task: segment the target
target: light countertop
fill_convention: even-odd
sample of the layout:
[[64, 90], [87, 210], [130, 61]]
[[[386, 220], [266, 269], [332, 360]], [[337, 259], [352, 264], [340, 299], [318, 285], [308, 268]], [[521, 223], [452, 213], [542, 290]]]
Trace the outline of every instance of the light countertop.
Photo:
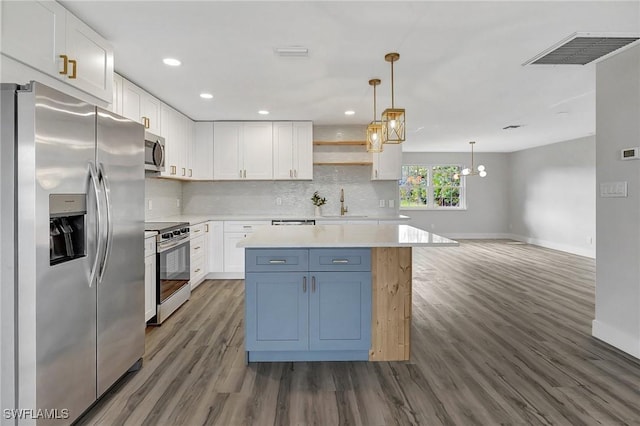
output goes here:
[[344, 225], [288, 226], [267, 226], [255, 228], [254, 232], [238, 243], [236, 247], [255, 248], [302, 248], [335, 247], [406, 247], [429, 246], [457, 246], [458, 242], [408, 225], [384, 224], [346, 224]]
[[371, 220], [382, 221], [408, 221], [410, 217], [403, 215], [369, 215], [365, 216], [355, 215], [351, 216], [348, 214], [344, 216], [316, 216], [294, 215], [281, 215], [277, 214], [265, 215], [213, 215], [177, 215], [151, 219], [148, 221], [159, 222], [187, 222], [191, 225], [195, 225], [201, 223], [209, 221], [267, 221], [285, 219], [303, 220], [308, 219], [319, 221], [342, 221], [346, 220], [365, 221]]
[[157, 233], [156, 231], [145, 231], [145, 239], [154, 237], [158, 234]]

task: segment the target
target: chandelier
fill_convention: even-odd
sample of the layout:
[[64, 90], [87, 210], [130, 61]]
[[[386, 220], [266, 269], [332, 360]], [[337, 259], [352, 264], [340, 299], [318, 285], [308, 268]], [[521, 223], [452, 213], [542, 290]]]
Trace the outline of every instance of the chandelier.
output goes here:
[[367, 126], [366, 135], [366, 142], [367, 152], [383, 152], [382, 133], [382, 124], [380, 120], [376, 120], [376, 86], [381, 83], [381, 79], [369, 79], [369, 85], [373, 86], [373, 121]]
[[[487, 172], [484, 165], [479, 165], [474, 170], [474, 147], [475, 141], [470, 141], [469, 143], [471, 146], [471, 167], [464, 168], [460, 173], [464, 176], [473, 176], [477, 175], [481, 177], [487, 176]], [[453, 177], [456, 180], [460, 178], [459, 174], [455, 173]]]
[[400, 55], [397, 53], [389, 53], [385, 55], [385, 60], [391, 63], [391, 108], [387, 108], [382, 114], [382, 142], [385, 143], [397, 144], [402, 143], [405, 139], [405, 109], [395, 108], [394, 101], [394, 62], [400, 59]]

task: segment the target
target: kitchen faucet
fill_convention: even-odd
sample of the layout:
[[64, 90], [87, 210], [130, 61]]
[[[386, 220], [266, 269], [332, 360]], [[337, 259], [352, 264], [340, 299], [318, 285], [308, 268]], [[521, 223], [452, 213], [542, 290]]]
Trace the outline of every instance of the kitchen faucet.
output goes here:
[[340, 196], [341, 207], [340, 210], [340, 215], [343, 216], [348, 212], [348, 208], [344, 206], [344, 189], [341, 189]]

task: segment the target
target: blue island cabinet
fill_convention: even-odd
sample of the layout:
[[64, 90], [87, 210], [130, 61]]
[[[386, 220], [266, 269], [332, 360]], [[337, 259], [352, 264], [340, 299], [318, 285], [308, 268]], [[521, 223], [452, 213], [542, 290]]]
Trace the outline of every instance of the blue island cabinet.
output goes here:
[[368, 360], [371, 341], [371, 249], [339, 249], [246, 249], [245, 302], [245, 346], [249, 361], [317, 361]]

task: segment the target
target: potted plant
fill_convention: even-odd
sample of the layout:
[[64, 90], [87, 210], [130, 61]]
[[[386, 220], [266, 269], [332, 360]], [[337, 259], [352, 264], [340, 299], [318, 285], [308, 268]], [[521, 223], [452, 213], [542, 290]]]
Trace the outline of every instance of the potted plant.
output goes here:
[[318, 191], [315, 191], [311, 199], [312, 202], [315, 207], [315, 215], [317, 216], [321, 216], [321, 206], [327, 203], [325, 202], [327, 201], [325, 197], [321, 197]]

